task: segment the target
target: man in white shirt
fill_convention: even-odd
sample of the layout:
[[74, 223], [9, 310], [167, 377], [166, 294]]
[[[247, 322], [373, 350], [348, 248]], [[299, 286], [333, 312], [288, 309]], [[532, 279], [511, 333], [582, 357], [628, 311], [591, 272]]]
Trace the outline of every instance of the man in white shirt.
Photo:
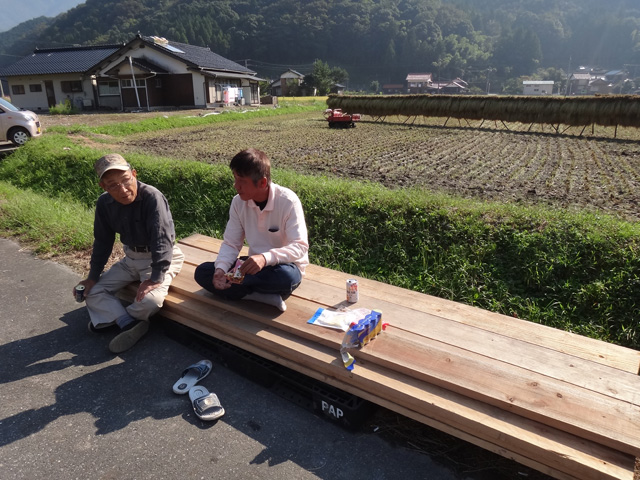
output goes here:
[[[247, 299], [273, 305], [282, 311], [286, 310], [285, 301], [299, 285], [309, 262], [307, 230], [301, 203], [296, 194], [291, 190], [270, 182], [270, 161], [264, 152], [256, 149], [248, 149], [240, 152], [231, 160], [230, 165], [234, 178], [234, 187], [237, 194], [232, 200], [222, 246], [215, 262], [205, 262], [197, 267], [194, 276], [196, 282], [206, 290], [230, 300]], [[232, 278], [228, 273], [233, 270], [246, 238], [249, 248], [249, 254], [239, 268], [241, 281]]]

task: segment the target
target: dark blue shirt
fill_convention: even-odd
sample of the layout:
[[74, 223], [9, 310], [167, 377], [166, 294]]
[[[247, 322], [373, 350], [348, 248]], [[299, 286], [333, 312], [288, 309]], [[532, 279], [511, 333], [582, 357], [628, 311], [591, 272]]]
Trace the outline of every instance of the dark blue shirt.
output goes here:
[[173, 247], [175, 240], [175, 230], [168, 202], [162, 193], [154, 187], [137, 181], [138, 188], [136, 198], [131, 204], [125, 205], [121, 204], [115, 200], [106, 191], [97, 200], [94, 223], [94, 241], [88, 278], [94, 281], [98, 280], [111, 254], [115, 240], [116, 233], [120, 235], [121, 242], [125, 245], [138, 247], [145, 246], [150, 247], [152, 274], [150, 280], [155, 283], [163, 282], [165, 274], [171, 264]]

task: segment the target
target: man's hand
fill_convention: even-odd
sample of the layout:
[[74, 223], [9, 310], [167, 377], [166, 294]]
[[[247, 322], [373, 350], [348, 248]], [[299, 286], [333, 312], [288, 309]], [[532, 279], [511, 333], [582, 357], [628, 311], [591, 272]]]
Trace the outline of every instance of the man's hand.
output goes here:
[[215, 272], [213, 278], [213, 285], [216, 290], [224, 290], [230, 288], [231, 284], [223, 269], [218, 268]]
[[[84, 285], [85, 287], [83, 298], [86, 299], [89, 293], [93, 287], [96, 283], [96, 281], [88, 279], [81, 281], [76, 285]], [[73, 294], [75, 300], [75, 287], [74, 285]]]
[[146, 280], [140, 283], [135, 300], [139, 302], [146, 296], [145, 295], [154, 289], [160, 287], [162, 284], [162, 282], [156, 283], [150, 280]]
[[266, 259], [262, 254], [259, 254], [248, 257], [240, 267], [240, 270], [243, 275], [255, 275], [263, 269], [266, 264]]

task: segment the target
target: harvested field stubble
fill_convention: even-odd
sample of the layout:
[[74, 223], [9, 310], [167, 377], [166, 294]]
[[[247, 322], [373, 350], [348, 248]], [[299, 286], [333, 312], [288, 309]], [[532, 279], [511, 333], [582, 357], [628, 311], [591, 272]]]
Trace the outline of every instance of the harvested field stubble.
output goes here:
[[640, 143], [636, 129], [620, 132], [629, 139], [614, 138], [604, 127], [599, 127], [600, 137], [586, 137], [500, 128], [442, 127], [443, 119], [424, 121], [419, 125], [410, 126], [399, 123], [380, 123], [361, 121], [355, 129], [329, 129], [321, 114], [314, 112], [274, 118], [265, 118], [244, 122], [158, 132], [127, 137], [118, 148], [165, 157], [226, 164], [237, 151], [250, 147], [262, 149], [270, 155], [274, 166], [311, 174], [318, 174], [378, 182], [390, 188], [419, 187], [466, 197], [529, 204], [542, 204], [565, 208], [585, 209], [615, 214], [630, 220], [640, 220]]

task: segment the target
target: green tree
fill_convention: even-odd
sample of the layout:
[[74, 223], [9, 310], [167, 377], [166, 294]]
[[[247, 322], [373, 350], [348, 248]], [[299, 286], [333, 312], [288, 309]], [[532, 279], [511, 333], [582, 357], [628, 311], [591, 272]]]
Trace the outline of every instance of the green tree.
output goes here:
[[504, 69], [510, 68], [515, 75], [518, 76], [531, 74], [540, 63], [542, 59], [542, 54], [539, 37], [532, 30], [520, 27], [512, 31], [503, 32], [495, 47], [492, 63], [496, 64]]
[[313, 68], [311, 73], [305, 76], [302, 86], [309, 90], [316, 89], [316, 93], [322, 96], [327, 95], [335, 83], [345, 83], [348, 79], [348, 74], [345, 69], [338, 67], [331, 68], [327, 63], [320, 60], [316, 60], [313, 65]]

